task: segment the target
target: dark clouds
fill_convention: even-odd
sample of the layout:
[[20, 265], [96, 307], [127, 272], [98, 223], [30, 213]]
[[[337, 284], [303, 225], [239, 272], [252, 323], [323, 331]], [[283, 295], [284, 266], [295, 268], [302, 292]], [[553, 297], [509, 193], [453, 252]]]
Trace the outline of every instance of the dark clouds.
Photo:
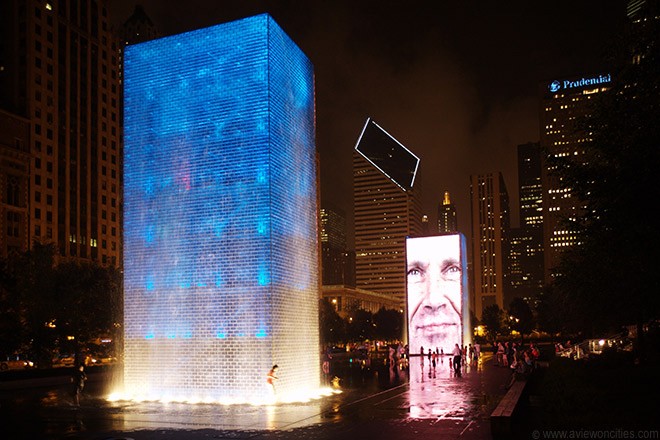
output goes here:
[[[322, 200], [341, 206], [352, 221], [352, 150], [366, 118], [370, 116], [420, 157], [425, 210], [433, 221], [444, 190], [449, 190], [457, 206], [460, 229], [469, 237], [469, 178], [471, 174], [502, 171], [509, 191], [515, 220], [517, 215], [516, 145], [539, 139], [537, 92], [540, 81], [558, 77], [599, 72], [605, 69], [604, 55], [620, 30], [625, 18], [625, 2], [578, 1], [558, 0], [553, 2], [507, 1], [296, 1], [263, 1], [141, 0], [144, 9], [165, 35], [213, 25], [268, 11], [309, 57], [315, 67], [317, 104], [317, 143], [321, 156]], [[115, 22], [121, 22], [131, 15], [135, 0], [111, 0]]]

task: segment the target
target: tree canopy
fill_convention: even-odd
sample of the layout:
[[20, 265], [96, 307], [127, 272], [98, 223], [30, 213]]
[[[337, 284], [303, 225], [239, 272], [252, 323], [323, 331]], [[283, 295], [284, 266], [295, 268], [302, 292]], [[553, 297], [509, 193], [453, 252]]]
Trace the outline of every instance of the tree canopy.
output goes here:
[[120, 272], [116, 269], [88, 262], [65, 260], [59, 264], [55, 263], [56, 250], [54, 246], [35, 244], [31, 250], [1, 265], [0, 283], [0, 315], [3, 319], [0, 325], [0, 349], [6, 354], [22, 352], [29, 355], [40, 365], [48, 365], [56, 352], [66, 350], [67, 354], [80, 354], [83, 347], [88, 347], [92, 340], [102, 337], [116, 338], [120, 334], [118, 324], [122, 321], [121, 308], [122, 297]]

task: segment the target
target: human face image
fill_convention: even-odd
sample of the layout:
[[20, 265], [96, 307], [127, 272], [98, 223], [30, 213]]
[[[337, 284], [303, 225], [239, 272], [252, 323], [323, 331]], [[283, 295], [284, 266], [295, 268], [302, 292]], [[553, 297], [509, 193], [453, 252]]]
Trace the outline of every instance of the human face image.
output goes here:
[[409, 346], [420, 346], [443, 349], [445, 353], [450, 353], [456, 343], [462, 344], [462, 320], [463, 268], [461, 256], [461, 245], [460, 234], [441, 236], [413, 238], [406, 239]]

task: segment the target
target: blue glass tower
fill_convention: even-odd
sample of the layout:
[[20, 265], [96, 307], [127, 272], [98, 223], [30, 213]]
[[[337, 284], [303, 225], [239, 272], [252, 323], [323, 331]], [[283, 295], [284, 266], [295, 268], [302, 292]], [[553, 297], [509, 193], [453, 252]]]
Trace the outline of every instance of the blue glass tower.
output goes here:
[[269, 15], [265, 14], [127, 47], [125, 54], [125, 129], [124, 192], [125, 352], [124, 383], [127, 394], [151, 398], [255, 399], [267, 393], [265, 377], [272, 364], [279, 364], [278, 394], [319, 388], [318, 335], [318, 271], [314, 85], [313, 68], [309, 60]]

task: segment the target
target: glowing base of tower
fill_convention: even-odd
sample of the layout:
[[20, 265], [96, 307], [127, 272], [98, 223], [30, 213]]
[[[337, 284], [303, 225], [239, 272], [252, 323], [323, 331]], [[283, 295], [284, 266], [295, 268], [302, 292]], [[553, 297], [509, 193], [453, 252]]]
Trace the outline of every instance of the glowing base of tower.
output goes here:
[[228, 398], [219, 398], [210, 396], [194, 395], [189, 396], [159, 395], [156, 393], [143, 394], [123, 391], [115, 391], [108, 396], [107, 400], [113, 402], [127, 401], [136, 402], [184, 403], [188, 404], [247, 405], [259, 406], [279, 404], [302, 403], [341, 393], [340, 390], [326, 387], [314, 390], [304, 390], [274, 395], [268, 389], [264, 390], [263, 396], [253, 396], [251, 399], [238, 397]]

